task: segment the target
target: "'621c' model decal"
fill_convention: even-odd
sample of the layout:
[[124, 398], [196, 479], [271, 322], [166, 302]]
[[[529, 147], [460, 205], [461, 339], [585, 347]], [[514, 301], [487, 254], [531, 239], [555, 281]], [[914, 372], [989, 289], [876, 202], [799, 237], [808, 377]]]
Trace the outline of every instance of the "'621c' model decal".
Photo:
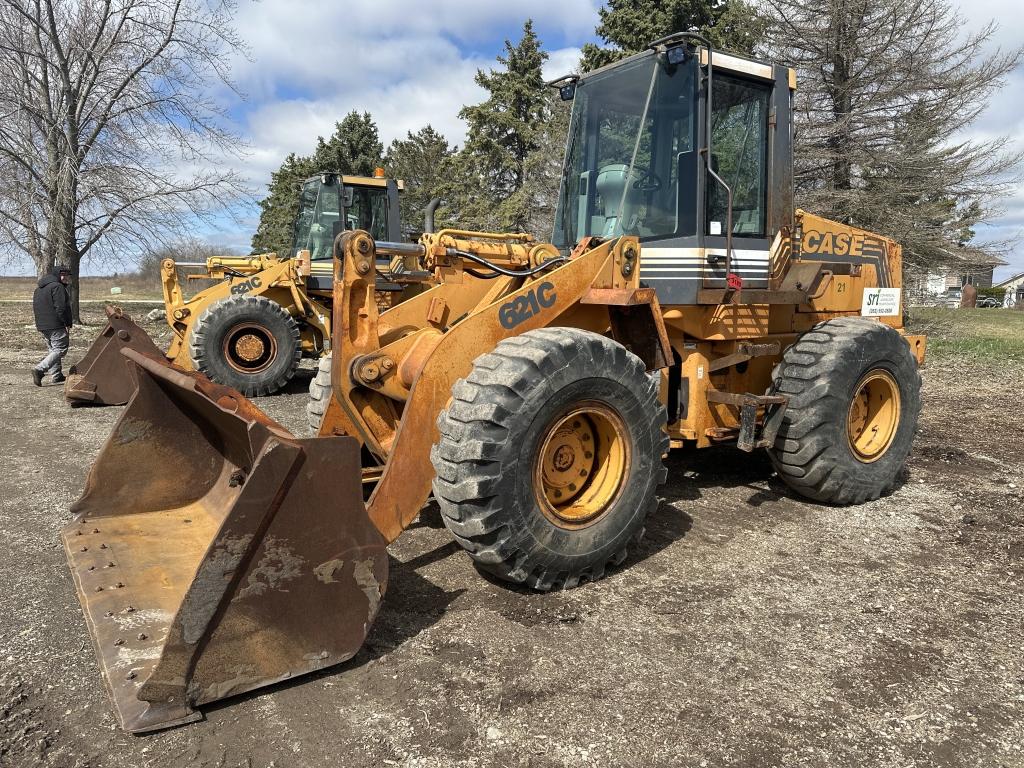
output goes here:
[[500, 324], [506, 329], [512, 329], [529, 318], [539, 313], [542, 308], [549, 308], [555, 303], [556, 299], [555, 285], [550, 282], [544, 282], [524, 295], [519, 296], [504, 304], [500, 307], [498, 316]]
[[262, 283], [261, 279], [258, 277], [253, 277], [251, 278], [230, 286], [230, 292], [234, 295], [240, 295], [250, 292], [256, 288], [261, 287]]

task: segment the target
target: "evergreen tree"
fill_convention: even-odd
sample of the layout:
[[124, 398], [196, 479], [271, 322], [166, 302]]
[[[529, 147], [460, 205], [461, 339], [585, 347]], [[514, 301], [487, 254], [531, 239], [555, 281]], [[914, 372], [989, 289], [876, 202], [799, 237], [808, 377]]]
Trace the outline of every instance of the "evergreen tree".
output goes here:
[[552, 236], [571, 112], [571, 102], [563, 102], [555, 89], [548, 89], [547, 118], [541, 123], [535, 136], [536, 148], [528, 154], [525, 166], [525, 182], [516, 194], [520, 199], [515, 203], [516, 207], [528, 211], [525, 230], [543, 241]]
[[795, 163], [797, 204], [817, 213], [891, 236], [903, 245], [904, 265], [917, 272], [989, 259], [988, 249], [969, 242], [974, 224], [987, 219], [1016, 182], [1021, 155], [1008, 149], [1008, 139], [966, 140], [954, 138], [977, 119], [1008, 75], [1022, 60], [1022, 49], [985, 55], [984, 51], [994, 30], [992, 24], [975, 34], [963, 35], [962, 22], [947, 0], [866, 0], [821, 3], [816, 0], [768, 0], [773, 12], [769, 43], [774, 58], [797, 68]]
[[483, 229], [522, 230], [529, 224], [532, 214], [529, 197], [518, 193], [527, 180], [527, 157], [538, 148], [538, 131], [549, 117], [548, 98], [542, 75], [542, 66], [548, 57], [534, 31], [532, 20], [524, 24], [522, 39], [516, 44], [505, 40], [505, 55], [496, 57], [503, 69], [477, 73], [475, 81], [489, 93], [488, 98], [480, 104], [464, 107], [459, 115], [468, 122], [467, 142], [458, 159], [456, 174], [460, 181], [453, 200], [458, 220], [467, 225]]
[[327, 140], [318, 136], [316, 149], [311, 156], [298, 156], [293, 153], [288, 156], [277, 171], [272, 173], [268, 196], [259, 202], [261, 212], [258, 226], [252, 242], [253, 253], [276, 252], [280, 254], [289, 254], [293, 244], [294, 223], [299, 209], [301, 184], [306, 179], [320, 172], [330, 172], [354, 175], [370, 176], [382, 162], [383, 146], [380, 141], [377, 127], [369, 113], [352, 111], [340, 122], [336, 123], [335, 132]]
[[286, 158], [279, 169], [271, 174], [268, 196], [260, 201], [260, 217], [258, 226], [252, 241], [252, 253], [264, 253], [275, 252], [282, 255], [289, 254], [293, 244], [294, 224], [299, 208], [301, 183], [319, 170], [311, 157], [298, 157], [292, 152]]
[[694, 30], [708, 37], [713, 46], [751, 55], [764, 36], [765, 21], [752, 4], [739, 0], [609, 0], [607, 5], [599, 10], [600, 22], [595, 31], [610, 47], [603, 47], [590, 43], [583, 46], [583, 70], [589, 71], [646, 49], [652, 41], [673, 33]]
[[371, 176], [376, 168], [381, 165], [384, 148], [379, 138], [378, 128], [369, 113], [365, 112], [361, 115], [353, 110], [341, 122], [337, 123], [334, 134], [326, 141], [319, 137], [314, 155], [315, 164], [322, 170], [354, 175]]
[[[433, 197], [441, 197], [443, 201], [451, 192], [450, 188], [455, 150], [442, 135], [428, 125], [415, 133], [409, 132], [406, 139], [395, 139], [388, 148], [384, 161], [384, 166], [389, 177], [403, 180], [405, 186], [400, 198], [401, 220], [404, 228], [409, 231], [420, 231], [426, 206]], [[444, 211], [439, 209], [438, 220], [443, 218]]]

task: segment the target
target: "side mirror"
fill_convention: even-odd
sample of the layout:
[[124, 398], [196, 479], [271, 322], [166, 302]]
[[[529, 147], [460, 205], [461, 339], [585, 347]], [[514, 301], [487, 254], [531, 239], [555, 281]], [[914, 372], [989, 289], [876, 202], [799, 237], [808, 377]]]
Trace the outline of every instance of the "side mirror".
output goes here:
[[345, 187], [343, 191], [342, 200], [343, 207], [346, 209], [352, 207], [354, 200], [354, 190], [350, 187]]
[[558, 88], [561, 101], [569, 101], [573, 100], [575, 94], [576, 86], [575, 82], [570, 82]]

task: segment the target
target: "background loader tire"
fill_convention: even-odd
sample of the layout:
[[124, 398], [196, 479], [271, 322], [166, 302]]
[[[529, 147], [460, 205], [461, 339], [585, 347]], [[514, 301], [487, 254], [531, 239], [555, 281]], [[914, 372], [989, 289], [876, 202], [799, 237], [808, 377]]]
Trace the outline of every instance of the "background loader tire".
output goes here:
[[332, 354], [328, 353], [319, 359], [317, 373], [310, 381], [309, 392], [306, 408], [307, 421], [313, 436], [317, 435], [332, 394], [331, 373]]
[[499, 343], [493, 351], [477, 358], [468, 377], [455, 383], [447, 409], [438, 416], [440, 438], [430, 454], [435, 471], [433, 490], [447, 528], [481, 568], [501, 578], [544, 591], [571, 587], [601, 578], [608, 566], [622, 563], [629, 545], [643, 535], [645, 517], [657, 506], [656, 487], [667, 475], [661, 459], [668, 447], [664, 408], [658, 399], [658, 377], [647, 376], [643, 362], [620, 345], [600, 335], [569, 328], [550, 328], [531, 331]]
[[189, 351], [195, 368], [214, 381], [235, 388], [247, 397], [265, 395], [278, 391], [291, 379], [297, 369], [301, 354], [299, 329], [295, 321], [282, 306], [262, 296], [232, 296], [213, 304], [201, 313], [191, 331]]
[[780, 477], [797, 493], [817, 501], [843, 505], [875, 500], [892, 489], [910, 451], [919, 416], [921, 380], [916, 360], [903, 336], [891, 328], [871, 319], [848, 317], [825, 321], [800, 337], [785, 352], [773, 375], [773, 391], [790, 396], [773, 448], [767, 450]]

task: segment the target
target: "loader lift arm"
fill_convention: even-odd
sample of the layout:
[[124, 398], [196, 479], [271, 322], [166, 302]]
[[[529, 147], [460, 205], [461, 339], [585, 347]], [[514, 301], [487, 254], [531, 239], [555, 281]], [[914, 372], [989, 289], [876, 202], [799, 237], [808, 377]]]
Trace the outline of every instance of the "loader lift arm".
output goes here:
[[[485, 281], [468, 274], [457, 252], [494, 251], [490, 243], [454, 237], [444, 231], [423, 249], [436, 271], [452, 270], [451, 279], [395, 309], [412, 312], [476, 296], [479, 303], [462, 320], [449, 327], [420, 330], [381, 346], [380, 320], [370, 299], [377, 246], [365, 232], [343, 233], [335, 243], [335, 316], [343, 319], [335, 324], [334, 347], [348, 365], [333, 367], [334, 399], [342, 418], [387, 463], [368, 504], [368, 515], [389, 543], [411, 524], [430, 497], [429, 453], [438, 436], [435, 421], [456, 381], [469, 373], [475, 359], [505, 339], [536, 329], [564, 325], [606, 334], [612, 326], [610, 301], [636, 300], [637, 322], [651, 324], [657, 332], [656, 356], [647, 364], [653, 369], [666, 367], [672, 355], [654, 292], [641, 290], [635, 265], [640, 253], [635, 239], [623, 238], [575, 251], [566, 262], [526, 278], [508, 278], [489, 290]], [[510, 265], [521, 266], [529, 261], [529, 244], [502, 244]], [[412, 381], [406, 392], [387, 392], [386, 381], [404, 387], [403, 380]], [[400, 421], [394, 403], [403, 399]], [[619, 317], [621, 332], [632, 325]], [[426, 354], [418, 346], [430, 348]]]

